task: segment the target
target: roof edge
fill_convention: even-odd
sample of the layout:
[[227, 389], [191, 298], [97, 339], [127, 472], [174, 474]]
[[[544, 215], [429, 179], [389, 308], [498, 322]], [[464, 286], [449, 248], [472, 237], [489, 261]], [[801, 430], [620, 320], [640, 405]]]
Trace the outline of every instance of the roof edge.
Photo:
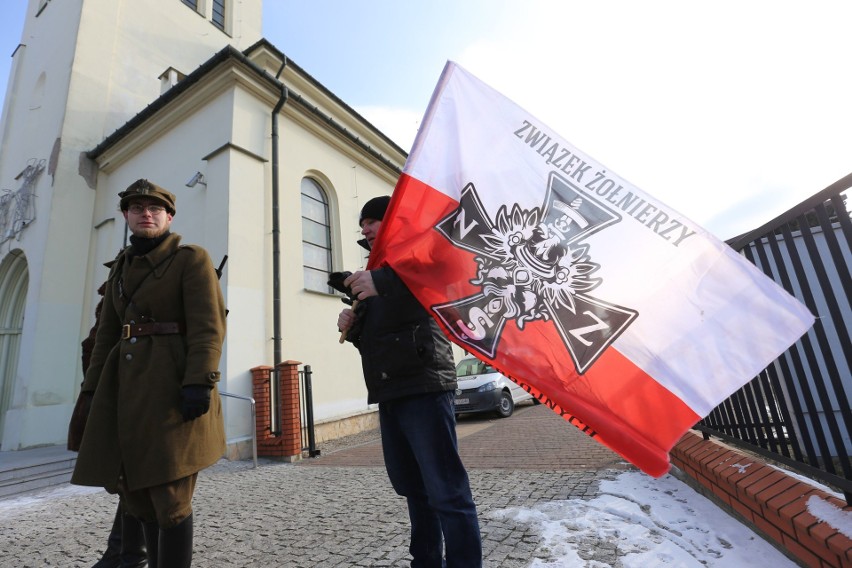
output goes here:
[[[182, 80], [139, 112], [92, 149], [85, 153], [88, 158], [95, 160], [172, 101], [190, 89], [215, 68], [229, 59], [234, 59], [247, 67], [264, 79], [277, 91], [287, 88], [281, 81], [253, 62], [248, 55], [260, 48], [269, 49], [284, 62], [304, 76], [314, 86], [346, 111], [355, 116], [372, 130], [402, 156], [407, 159], [408, 154], [382, 132], [303, 69], [267, 40], [262, 38], [243, 52], [230, 45], [224, 47]], [[330, 125], [351, 141], [399, 173], [400, 169], [387, 158], [368, 145], [314, 105], [309, 104], [297, 93], [291, 93], [292, 98]]]

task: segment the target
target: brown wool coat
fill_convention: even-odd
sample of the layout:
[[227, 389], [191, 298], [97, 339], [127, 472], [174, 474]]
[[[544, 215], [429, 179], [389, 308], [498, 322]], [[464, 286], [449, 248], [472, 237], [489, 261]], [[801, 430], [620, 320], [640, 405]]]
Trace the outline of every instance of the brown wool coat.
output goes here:
[[[172, 233], [152, 251], [131, 261], [128, 248], [114, 263], [106, 289], [95, 345], [82, 390], [95, 392], [71, 483], [102, 487], [113, 493], [118, 489], [119, 474], [123, 466], [127, 490], [137, 490], [186, 477], [214, 463], [225, 453], [225, 438], [220, 398], [216, 385], [220, 377], [218, 366], [226, 329], [224, 301], [211, 259], [203, 247], [179, 246], [180, 236]], [[184, 422], [180, 411], [181, 386], [194, 384], [212, 386], [210, 411], [195, 420]], [[127, 340], [120, 339], [123, 324], [152, 322], [179, 322], [186, 327], [183, 334], [141, 336]], [[130, 302], [121, 296], [122, 289]]]

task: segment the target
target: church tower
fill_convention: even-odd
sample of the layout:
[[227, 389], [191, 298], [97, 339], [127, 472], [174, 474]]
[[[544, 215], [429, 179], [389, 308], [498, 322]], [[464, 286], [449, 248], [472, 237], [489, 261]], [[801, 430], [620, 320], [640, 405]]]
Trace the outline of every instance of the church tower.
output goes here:
[[0, 451], [62, 443], [81, 376], [79, 343], [68, 337], [85, 337], [92, 318], [92, 291], [86, 289], [87, 266], [103, 260], [91, 258], [97, 167], [84, 155], [227, 44], [243, 50], [261, 39], [262, 0], [29, 0], [21, 41], [14, 54], [0, 126], [0, 402]]

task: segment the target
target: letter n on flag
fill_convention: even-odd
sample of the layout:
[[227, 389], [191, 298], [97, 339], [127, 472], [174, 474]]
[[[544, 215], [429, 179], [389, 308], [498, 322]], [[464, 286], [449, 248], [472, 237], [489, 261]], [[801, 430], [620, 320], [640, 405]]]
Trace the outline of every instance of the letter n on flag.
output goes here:
[[456, 344], [488, 362], [646, 473], [658, 477], [669, 471], [669, 451], [686, 431], [738, 388], [752, 379], [810, 328], [814, 319], [805, 307], [724, 243], [578, 150], [528, 113], [451, 61], [447, 62], [392, 198], [368, 266], [390, 265]]

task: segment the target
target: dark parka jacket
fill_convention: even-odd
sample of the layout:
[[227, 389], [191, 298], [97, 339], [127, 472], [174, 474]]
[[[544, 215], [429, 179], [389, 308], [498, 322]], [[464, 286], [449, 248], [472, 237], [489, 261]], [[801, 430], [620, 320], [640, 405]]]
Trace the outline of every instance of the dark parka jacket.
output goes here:
[[[80, 485], [101, 486], [115, 493], [123, 463], [126, 488], [132, 491], [169, 482], [193, 474], [214, 463], [225, 453], [225, 440], [221, 404], [216, 384], [221, 376], [218, 367], [225, 334], [225, 307], [217, 276], [208, 253], [201, 246], [179, 246], [180, 235], [170, 234], [156, 248], [144, 255], [131, 258], [132, 247], [128, 247], [113, 263], [107, 285], [94, 348], [82, 388], [82, 392], [95, 392], [71, 482]], [[212, 386], [210, 410], [197, 419], [185, 422], [181, 413], [181, 388], [186, 385]], [[152, 322], [179, 322], [183, 330], [181, 334], [149, 335], [121, 339], [122, 325]]]
[[390, 267], [384, 267], [371, 271], [378, 294], [359, 303], [356, 312], [358, 320], [347, 336], [360, 351], [364, 376], [368, 392], [368, 403], [378, 403], [413, 395], [456, 389], [455, 367], [450, 343], [434, 320]]

